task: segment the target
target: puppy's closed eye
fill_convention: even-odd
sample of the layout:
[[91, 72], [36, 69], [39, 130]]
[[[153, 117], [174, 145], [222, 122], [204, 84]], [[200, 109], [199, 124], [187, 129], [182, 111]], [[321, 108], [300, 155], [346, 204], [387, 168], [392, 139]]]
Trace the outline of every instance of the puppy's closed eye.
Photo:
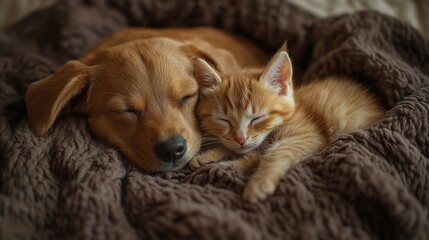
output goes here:
[[129, 108], [125, 108], [127, 109], [113, 110], [111, 112], [118, 117], [128, 120], [135, 120], [140, 117], [141, 117], [142, 114], [141, 111], [135, 109]]
[[197, 93], [191, 93], [193, 94], [186, 95], [180, 99], [178, 101], [178, 105], [181, 107], [183, 107], [186, 102], [191, 99], [197, 96]]

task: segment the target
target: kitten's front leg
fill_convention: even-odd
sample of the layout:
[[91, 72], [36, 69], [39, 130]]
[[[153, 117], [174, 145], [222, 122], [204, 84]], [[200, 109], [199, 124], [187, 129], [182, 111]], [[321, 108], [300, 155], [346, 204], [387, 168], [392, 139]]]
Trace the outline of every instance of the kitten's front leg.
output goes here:
[[242, 157], [237, 159], [230, 160], [222, 162], [221, 164], [225, 166], [229, 166], [245, 174], [249, 174], [255, 171], [260, 161], [259, 160], [261, 155], [259, 151], [255, 151], [248, 153]]
[[269, 195], [273, 194], [279, 181], [281, 176], [284, 174], [283, 169], [287, 168], [275, 169], [269, 169], [272, 167], [266, 167], [267, 163], [266, 159], [261, 159], [261, 166], [254, 173], [251, 177], [244, 190], [243, 194], [243, 198], [247, 201], [254, 202], [265, 199]]
[[191, 160], [189, 164], [190, 164], [191, 169], [196, 169], [201, 167], [209, 163], [211, 163], [216, 162], [221, 160], [226, 156], [227, 152], [222, 148], [213, 148], [215, 149], [210, 149], [202, 153], [197, 155], [193, 158]]
[[248, 201], [254, 202], [265, 199], [269, 195], [273, 194], [280, 180], [291, 166], [301, 161], [318, 150], [323, 146], [323, 140], [317, 135], [313, 134], [303, 135], [304, 136], [289, 137], [278, 142], [267, 150], [265, 154], [261, 158], [259, 166], [251, 177], [245, 188], [243, 195], [243, 198]]

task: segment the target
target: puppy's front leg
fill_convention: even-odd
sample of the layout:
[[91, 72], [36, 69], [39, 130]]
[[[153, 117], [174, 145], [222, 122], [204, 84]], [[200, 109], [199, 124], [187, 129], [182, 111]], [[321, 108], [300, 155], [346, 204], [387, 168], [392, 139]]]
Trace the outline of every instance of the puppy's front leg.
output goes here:
[[190, 165], [191, 169], [196, 169], [201, 167], [209, 163], [217, 162], [221, 160], [226, 156], [227, 152], [222, 148], [215, 148], [206, 151], [196, 156], [190, 161]]

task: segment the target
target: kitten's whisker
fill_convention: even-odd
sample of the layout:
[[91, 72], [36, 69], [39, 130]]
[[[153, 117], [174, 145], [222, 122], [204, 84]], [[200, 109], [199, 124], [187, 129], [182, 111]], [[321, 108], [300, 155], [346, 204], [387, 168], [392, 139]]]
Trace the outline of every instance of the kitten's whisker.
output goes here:
[[221, 145], [218, 143], [214, 143], [212, 144], [204, 144], [200, 146], [202, 147], [215, 147]]
[[203, 142], [221, 142], [217, 139], [203, 139]]
[[202, 139], [205, 140], [216, 140], [219, 138], [212, 136], [203, 136]]
[[212, 140], [208, 141], [203, 141], [203, 143], [218, 143], [221, 141], [217, 140]]

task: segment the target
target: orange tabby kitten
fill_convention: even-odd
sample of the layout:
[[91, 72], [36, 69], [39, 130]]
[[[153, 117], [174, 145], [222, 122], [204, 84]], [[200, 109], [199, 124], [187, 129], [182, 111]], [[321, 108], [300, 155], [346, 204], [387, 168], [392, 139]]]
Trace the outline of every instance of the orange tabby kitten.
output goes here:
[[206, 62], [200, 59], [196, 65], [195, 74], [200, 86], [200, 99], [197, 109], [197, 114], [204, 134], [213, 135], [223, 146], [209, 150], [195, 157], [190, 163], [191, 167], [196, 168], [204, 164], [221, 160], [227, 157], [242, 157], [233, 161], [221, 162], [244, 172], [254, 172], [244, 191], [244, 199], [251, 201], [262, 199], [273, 193], [280, 179], [290, 167], [324, 147], [340, 134], [347, 133], [369, 126], [382, 117], [383, 113], [381, 105], [376, 98], [359, 85], [348, 79], [331, 77], [314, 82], [294, 90], [292, 84], [292, 66], [287, 52], [282, 47], [276, 54], [265, 69], [249, 69], [226, 75], [218, 75], [214, 69]]

